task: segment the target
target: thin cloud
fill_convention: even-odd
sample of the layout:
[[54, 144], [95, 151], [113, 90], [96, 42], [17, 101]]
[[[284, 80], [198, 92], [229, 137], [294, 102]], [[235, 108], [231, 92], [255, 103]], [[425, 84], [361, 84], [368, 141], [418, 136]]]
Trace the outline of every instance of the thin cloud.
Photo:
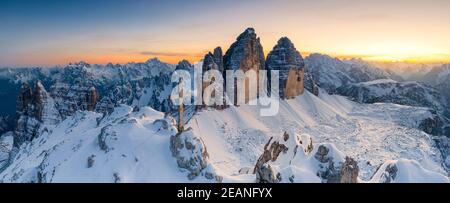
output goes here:
[[201, 57], [205, 54], [199, 53], [189, 53], [171, 52], [164, 52], [146, 51], [142, 51], [144, 52], [139, 52], [139, 54], [149, 56], [157, 56], [162, 57], [160, 56], [171, 57], [182, 57], [186, 56], [195, 57]]

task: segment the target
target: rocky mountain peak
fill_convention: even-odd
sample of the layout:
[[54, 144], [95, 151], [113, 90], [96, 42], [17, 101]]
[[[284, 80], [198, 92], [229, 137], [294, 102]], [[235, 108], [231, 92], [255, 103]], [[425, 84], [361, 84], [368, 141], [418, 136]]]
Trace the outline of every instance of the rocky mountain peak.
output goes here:
[[[282, 37], [277, 44], [273, 49], [268, 55], [266, 63], [266, 68], [269, 72], [268, 73], [268, 78], [271, 78], [271, 74], [270, 70], [279, 70], [279, 94], [281, 98], [292, 98], [299, 95], [303, 93], [304, 89], [304, 61], [301, 55], [296, 49], [291, 41], [286, 37]], [[269, 80], [269, 92], [271, 92], [271, 80]]]
[[290, 68], [303, 69], [304, 67], [304, 62], [303, 58], [299, 52], [296, 49], [293, 43], [286, 37], [283, 37], [278, 40], [277, 46], [276, 44], [273, 49], [268, 55], [266, 63], [266, 67], [269, 69], [279, 70], [282, 69], [292, 69]]
[[294, 45], [288, 37], [281, 37], [278, 41], [276, 47], [284, 48], [295, 49], [294, 46]]
[[249, 28], [244, 31], [230, 47], [227, 51], [224, 57], [224, 66], [226, 70], [235, 70], [242, 69], [244, 72], [253, 69], [255, 70], [264, 69], [265, 62], [263, 48], [260, 42], [260, 40], [257, 36], [253, 28]]
[[189, 61], [185, 60], [181, 60], [183, 61], [180, 61], [176, 67], [176, 70], [188, 70], [188, 71], [192, 69], [192, 66]]
[[247, 28], [244, 32], [239, 35], [237, 39], [238, 41], [241, 40], [248, 38], [256, 38], [257, 35], [256, 34], [255, 29], [250, 27], [251, 28]]
[[[251, 70], [255, 71], [258, 78], [256, 82], [257, 84], [257, 92], [258, 94], [263, 87], [259, 87], [259, 70], [265, 69], [265, 58], [262, 45], [253, 28], [247, 28], [243, 33], [239, 35], [236, 42], [233, 43], [227, 51], [224, 57], [224, 70], [241, 70], [244, 72]], [[244, 90], [245, 98], [245, 103], [252, 99], [249, 92], [249, 82], [247, 77], [245, 84]], [[234, 88], [235, 91], [234, 94], [237, 95], [237, 89], [239, 88]], [[237, 104], [237, 97], [235, 97], [234, 103]]]

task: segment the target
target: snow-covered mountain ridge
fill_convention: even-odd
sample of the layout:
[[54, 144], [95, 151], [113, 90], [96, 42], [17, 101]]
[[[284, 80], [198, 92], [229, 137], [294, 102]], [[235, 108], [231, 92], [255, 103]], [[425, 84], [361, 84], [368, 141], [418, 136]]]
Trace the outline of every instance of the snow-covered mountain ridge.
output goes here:
[[[259, 107], [246, 105], [221, 110], [204, 110], [195, 115], [186, 127], [190, 129], [180, 135], [180, 139], [198, 141], [190, 141], [195, 147], [188, 147], [175, 156], [171, 151], [172, 148], [180, 149], [174, 143], [178, 134], [173, 120], [161, 113], [147, 107], [135, 111], [129, 106], [117, 107], [113, 113], [105, 117], [95, 112], [79, 111], [56, 126], [47, 126], [42, 135], [19, 149], [8, 167], [0, 175], [1, 182], [251, 182], [255, 182], [258, 176], [252, 173], [258, 158], [263, 152], [264, 146], [272, 136], [277, 140], [285, 131], [294, 139], [299, 140], [286, 143], [289, 149], [302, 147], [302, 156], [297, 149], [294, 157], [282, 152], [276, 162], [270, 163], [272, 170], [280, 174], [280, 182], [327, 182], [331, 176], [325, 175], [334, 169], [327, 160], [332, 160], [336, 168], [345, 162], [345, 156], [351, 157], [357, 162], [359, 169], [358, 182], [450, 182], [442, 166], [442, 158], [429, 135], [413, 128], [429, 115], [428, 109], [388, 104], [359, 104], [348, 100], [343, 97], [329, 95], [323, 92], [319, 98], [310, 93], [306, 93], [294, 99], [281, 102], [280, 114], [273, 117], [258, 117]], [[190, 176], [193, 169], [179, 168], [183, 162], [176, 162], [179, 157], [196, 157], [204, 162], [203, 166], [197, 165], [199, 173]], [[329, 150], [321, 158], [317, 158], [323, 149]], [[207, 155], [195, 155], [197, 150], [205, 151]], [[397, 168], [394, 173], [386, 168]]]

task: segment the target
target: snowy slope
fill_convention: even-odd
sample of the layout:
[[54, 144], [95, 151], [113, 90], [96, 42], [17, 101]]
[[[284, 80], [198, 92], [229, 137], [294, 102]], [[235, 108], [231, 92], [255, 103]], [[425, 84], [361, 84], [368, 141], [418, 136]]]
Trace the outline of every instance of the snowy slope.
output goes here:
[[320, 99], [307, 92], [293, 100], [281, 101], [279, 115], [272, 117], [259, 117], [259, 107], [253, 106], [246, 106], [234, 107], [220, 111], [213, 110], [201, 112], [193, 118], [189, 124], [202, 138], [209, 147], [211, 161], [225, 176], [229, 175], [229, 182], [240, 177], [237, 172], [243, 167], [252, 168], [261, 154], [264, 146], [271, 136], [281, 136], [284, 131], [291, 131], [300, 134], [307, 134], [312, 136], [314, 146], [318, 147], [322, 143], [332, 143], [344, 154], [356, 159], [361, 169], [360, 178], [368, 182], [378, 167], [386, 161], [404, 158], [418, 161], [423, 167], [436, 173], [445, 174], [441, 166], [442, 162], [439, 151], [435, 148], [430, 136], [418, 130], [411, 128], [431, 114], [425, 109], [389, 104], [377, 104], [371, 105], [354, 103], [340, 96], [332, 96], [322, 92]]
[[[262, 153], [265, 145], [271, 137], [279, 138], [285, 131], [297, 138], [286, 143], [292, 150], [273, 163], [273, 169], [279, 171], [284, 182], [323, 182], [323, 178], [316, 176], [328, 165], [318, 161], [315, 155], [320, 145], [326, 146], [330, 151], [329, 156], [334, 158], [337, 164], [343, 162], [346, 155], [356, 160], [360, 169], [359, 182], [383, 182], [382, 175], [377, 174], [371, 178], [378, 167], [388, 163], [397, 163], [397, 160], [415, 160], [411, 169], [398, 164], [398, 182], [449, 182], [442, 168], [440, 154], [427, 134], [411, 128], [430, 114], [425, 109], [389, 104], [360, 104], [352, 102], [341, 96], [328, 95], [322, 91], [319, 98], [307, 92], [293, 100], [281, 101], [279, 114], [272, 117], [259, 117], [259, 106], [243, 105], [239, 107], [231, 107], [224, 110], [204, 110], [195, 115], [185, 128], [192, 127], [189, 136], [198, 137], [206, 147], [209, 156], [208, 168], [221, 177], [221, 182], [255, 182], [256, 178], [252, 172], [257, 159]], [[157, 121], [164, 118], [164, 114], [147, 107], [143, 108], [134, 113], [131, 107], [123, 105], [107, 116], [92, 112], [78, 112], [56, 126], [47, 126], [41, 136], [21, 146], [11, 163], [0, 175], [0, 182], [216, 182], [201, 175], [190, 181], [186, 170], [180, 168], [171, 152], [171, 137], [178, 133], [173, 124], [164, 130]], [[314, 148], [309, 153], [306, 142], [311, 138]], [[189, 156], [187, 151], [183, 151], [181, 156]], [[291, 151], [298, 145], [301, 150]]]
[[[164, 117], [163, 113], [155, 111], [149, 108], [143, 108], [138, 112], [132, 112], [132, 107], [122, 106], [109, 116], [102, 118], [101, 114], [90, 112], [78, 112], [73, 116], [67, 119], [27, 145], [23, 145], [10, 166], [0, 174], [0, 182], [188, 182], [185, 173], [180, 171], [175, 160], [170, 153], [169, 146], [169, 138], [177, 132], [173, 127], [168, 130], [161, 129], [153, 122]], [[100, 134], [106, 135], [103, 140], [100, 145]], [[201, 182], [207, 181], [199, 177], [194, 181]]]

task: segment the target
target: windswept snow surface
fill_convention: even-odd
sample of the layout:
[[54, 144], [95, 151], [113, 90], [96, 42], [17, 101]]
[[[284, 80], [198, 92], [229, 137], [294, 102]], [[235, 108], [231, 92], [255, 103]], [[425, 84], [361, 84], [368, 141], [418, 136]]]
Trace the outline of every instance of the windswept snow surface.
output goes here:
[[[241, 177], [237, 172], [241, 168], [247, 167], [252, 168], [263, 151], [264, 146], [271, 136], [281, 136], [284, 131], [294, 131], [298, 133], [311, 135], [315, 149], [322, 143], [332, 143], [344, 154], [353, 158], [357, 161], [360, 168], [360, 182], [369, 181], [377, 168], [387, 161], [402, 159], [414, 160], [421, 164], [420, 168], [442, 177], [444, 182], [448, 182], [448, 178], [440, 174], [446, 174], [441, 165], [442, 161], [439, 151], [434, 147], [434, 143], [428, 134], [413, 128], [417, 126], [419, 122], [430, 115], [428, 109], [390, 104], [361, 104], [352, 102], [341, 96], [331, 95], [321, 92], [320, 98], [306, 92], [294, 99], [280, 102], [280, 110], [276, 116], [268, 117], [259, 116], [260, 107], [245, 105], [238, 107], [232, 107], [221, 111], [215, 110], [204, 110], [192, 118], [189, 125], [204, 141], [210, 154], [210, 161], [224, 177], [224, 181], [237, 182]], [[414, 176], [404, 181], [417, 182], [424, 182], [420, 177], [415, 180]], [[311, 182], [317, 182], [310, 178], [298, 181]], [[401, 169], [409, 170], [405, 166]], [[315, 174], [315, 170], [308, 173]], [[299, 168], [304, 166], [297, 164]]]

